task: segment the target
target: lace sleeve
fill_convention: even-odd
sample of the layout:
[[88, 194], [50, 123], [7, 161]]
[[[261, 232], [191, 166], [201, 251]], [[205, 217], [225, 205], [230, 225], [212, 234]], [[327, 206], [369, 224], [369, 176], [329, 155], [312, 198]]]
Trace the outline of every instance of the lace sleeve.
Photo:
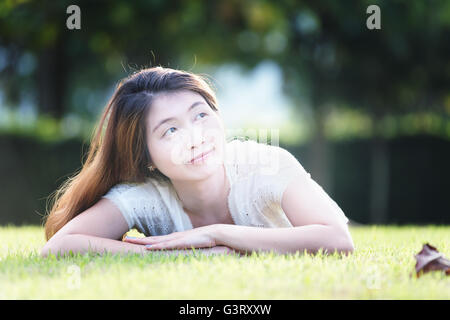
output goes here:
[[[119, 184], [112, 187], [102, 198], [106, 198], [113, 202], [118, 208], [127, 222], [129, 229], [135, 228], [137, 219], [135, 212], [135, 210], [130, 210], [129, 199], [130, 201], [130, 190], [132, 190], [133, 186], [129, 184]], [[128, 199], [125, 198], [128, 196]]]
[[110, 200], [117, 206], [127, 222], [129, 229], [135, 229], [147, 236], [158, 235], [163, 235], [171, 233], [175, 231], [175, 227], [168, 210], [161, 198], [158, 191], [152, 183], [134, 184], [130, 183], [128, 184], [118, 184], [111, 188], [103, 197]]

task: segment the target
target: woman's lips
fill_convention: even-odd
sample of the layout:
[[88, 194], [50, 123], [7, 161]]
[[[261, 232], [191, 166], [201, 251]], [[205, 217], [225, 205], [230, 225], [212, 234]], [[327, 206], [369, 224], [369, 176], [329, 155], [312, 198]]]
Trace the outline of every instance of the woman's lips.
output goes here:
[[205, 152], [191, 160], [188, 164], [195, 164], [203, 161], [207, 158], [213, 153], [214, 149], [214, 148], [210, 150], [206, 152]]

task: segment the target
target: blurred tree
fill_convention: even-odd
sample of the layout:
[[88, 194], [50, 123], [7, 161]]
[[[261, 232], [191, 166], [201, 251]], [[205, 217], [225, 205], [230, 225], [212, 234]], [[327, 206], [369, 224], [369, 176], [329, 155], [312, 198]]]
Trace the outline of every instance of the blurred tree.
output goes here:
[[[272, 59], [280, 65], [284, 73], [286, 92], [299, 107], [306, 101], [313, 107], [315, 132], [312, 142], [311, 172], [327, 191], [332, 189], [328, 162], [332, 155], [328, 150], [325, 132], [325, 121], [330, 108], [342, 106], [362, 109], [371, 114], [374, 120], [372, 158], [371, 214], [373, 222], [385, 222], [389, 188], [389, 156], [383, 132], [383, 118], [387, 115], [422, 110], [443, 111], [443, 98], [449, 101], [450, 57], [450, 2], [445, 0], [432, 0], [425, 2], [366, 0], [359, 2], [323, 0], [313, 2], [286, 0], [276, 2], [265, 0], [240, 1], [236, 0], [188, 1], [139, 0], [135, 1], [69, 1], [31, 0], [26, 2], [0, 1], [0, 73], [2, 90], [7, 101], [12, 104], [19, 104], [23, 91], [34, 93], [40, 111], [60, 117], [68, 111], [84, 112], [91, 116], [96, 115], [99, 109], [91, 110], [92, 105], [100, 107], [100, 102], [92, 98], [92, 92], [103, 92], [111, 86], [111, 79], [118, 79], [130, 72], [124, 69], [131, 61], [137, 68], [152, 65], [160, 65], [186, 69], [198, 59], [200, 63], [212, 65], [235, 61], [250, 70], [263, 59]], [[66, 7], [75, 3], [81, 8], [81, 30], [67, 30], [66, 25]], [[377, 4], [381, 10], [381, 30], [370, 30], [366, 28], [367, 6]]]
[[[24, 89], [24, 79], [34, 79], [33, 85], [27, 87], [37, 103], [39, 111], [59, 118], [69, 111], [84, 113], [93, 117], [99, 110], [89, 110], [80, 101], [80, 96], [84, 96], [85, 102], [89, 99], [89, 92], [103, 91], [111, 85], [111, 79], [118, 79], [130, 70], [124, 70], [127, 64], [127, 60], [148, 65], [152, 58], [152, 48], [157, 54], [154, 58], [155, 64], [176, 59], [176, 55], [171, 39], [165, 36], [164, 15], [177, 10], [172, 3], [160, 1], [136, 1], [132, 3], [125, 1], [76, 1], [81, 10], [81, 30], [69, 30], [66, 26], [66, 19], [71, 15], [66, 13], [66, 8], [74, 2], [66, 0], [57, 1], [42, 0], [38, 1], [17, 2], [9, 1], [0, 3], [0, 54], [4, 55], [5, 65], [0, 69], [1, 83], [6, 102], [14, 106], [20, 103], [20, 94]], [[21, 61], [27, 56], [32, 56], [35, 64], [25, 75], [22, 70]], [[127, 66], [138, 69], [141, 65]]]
[[[404, 1], [370, 1], [353, 2], [317, 1], [304, 6], [287, 1], [280, 3], [290, 24], [290, 36], [285, 53], [278, 61], [286, 72], [286, 87], [291, 96], [299, 96], [299, 88], [306, 85], [310, 103], [314, 108], [316, 129], [312, 152], [312, 171], [324, 185], [328, 186], [327, 162], [330, 156], [324, 137], [324, 120], [330, 105], [362, 108], [373, 116], [373, 136], [371, 164], [371, 222], [376, 223], [386, 223], [389, 188], [389, 155], [384, 133], [382, 120], [389, 114], [395, 115], [422, 110], [431, 110], [445, 116], [444, 109], [445, 101], [450, 95], [450, 41], [450, 2], [443, 0], [436, 0], [425, 3]], [[381, 7], [381, 30], [369, 30], [366, 26], [366, 8], [373, 3]]]

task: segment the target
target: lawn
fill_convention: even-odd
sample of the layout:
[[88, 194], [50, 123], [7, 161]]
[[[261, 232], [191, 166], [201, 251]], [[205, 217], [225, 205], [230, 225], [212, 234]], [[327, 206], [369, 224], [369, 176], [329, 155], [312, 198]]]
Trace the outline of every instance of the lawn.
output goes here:
[[145, 256], [135, 254], [125, 255], [75, 255], [57, 259], [53, 256], [46, 259], [39, 256], [40, 249], [44, 244], [43, 228], [35, 226], [0, 227], [0, 299], [290, 299], [450, 299], [450, 278], [439, 272], [430, 272], [419, 278], [413, 277], [415, 262], [414, 255], [420, 251], [423, 244], [427, 242], [436, 247], [445, 257], [450, 258], [450, 226], [376, 226], [350, 227], [356, 249], [350, 256], [341, 255], [303, 254], [281, 255], [265, 253], [242, 257], [221, 255], [211, 256], [169, 257], [151, 253]]

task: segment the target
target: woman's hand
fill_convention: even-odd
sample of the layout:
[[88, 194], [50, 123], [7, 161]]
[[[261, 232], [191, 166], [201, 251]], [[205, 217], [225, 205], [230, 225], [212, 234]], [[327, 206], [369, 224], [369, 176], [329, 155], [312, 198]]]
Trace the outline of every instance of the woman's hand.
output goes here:
[[154, 236], [139, 238], [125, 237], [123, 241], [136, 244], [145, 245], [147, 250], [172, 249], [210, 248], [216, 246], [216, 239], [215, 234], [219, 225], [215, 224], [200, 227], [189, 230], [171, 233], [171, 234], [160, 236]]
[[203, 250], [207, 251], [204, 253], [208, 255], [215, 254], [232, 254], [234, 253], [241, 254], [239, 251], [235, 250], [234, 249], [227, 246], [225, 246], [219, 245], [221, 246], [216, 246], [211, 248], [205, 249]]

